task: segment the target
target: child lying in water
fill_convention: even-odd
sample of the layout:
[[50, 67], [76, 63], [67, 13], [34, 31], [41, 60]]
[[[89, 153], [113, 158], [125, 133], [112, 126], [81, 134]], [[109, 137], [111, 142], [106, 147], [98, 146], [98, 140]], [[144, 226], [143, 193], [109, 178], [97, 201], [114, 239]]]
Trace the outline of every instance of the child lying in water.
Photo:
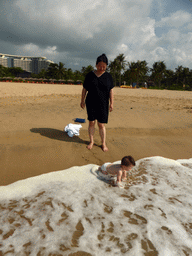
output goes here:
[[132, 156], [126, 156], [122, 158], [121, 163], [122, 164], [116, 164], [106, 163], [102, 165], [99, 169], [100, 172], [105, 175], [117, 176], [117, 184], [115, 184], [119, 187], [123, 187], [121, 181], [125, 181], [127, 180], [126, 176], [126, 172], [130, 171], [135, 165], [135, 161]]

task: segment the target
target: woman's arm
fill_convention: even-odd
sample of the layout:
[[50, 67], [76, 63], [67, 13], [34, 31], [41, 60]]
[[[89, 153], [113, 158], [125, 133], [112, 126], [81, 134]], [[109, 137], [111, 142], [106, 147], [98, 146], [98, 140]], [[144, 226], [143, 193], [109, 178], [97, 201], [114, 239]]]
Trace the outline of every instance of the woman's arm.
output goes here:
[[85, 106], [85, 98], [87, 91], [83, 86], [81, 98], [81, 103], [80, 104], [81, 108], [83, 108], [84, 110]]
[[112, 90], [111, 88], [109, 97], [110, 101], [110, 105], [109, 107], [110, 113], [113, 109], [113, 88]]

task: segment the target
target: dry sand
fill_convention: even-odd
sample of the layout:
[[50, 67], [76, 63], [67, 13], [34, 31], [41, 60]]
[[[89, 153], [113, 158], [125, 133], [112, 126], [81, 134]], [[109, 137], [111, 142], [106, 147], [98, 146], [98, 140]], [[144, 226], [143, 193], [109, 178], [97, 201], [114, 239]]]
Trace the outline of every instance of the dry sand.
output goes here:
[[63, 130], [66, 125], [73, 122], [73, 118], [86, 118], [86, 111], [80, 108], [81, 92], [83, 86], [75, 85], [63, 85], [8, 83], [0, 82], [0, 122], [1, 126], [0, 133], [0, 160], [1, 166], [0, 181], [0, 185], [6, 185], [18, 180], [53, 171], [62, 170], [77, 165], [79, 166], [91, 163], [100, 165], [107, 161], [113, 162], [119, 160], [125, 155], [131, 155], [137, 160], [141, 158], [152, 156], [161, 156], [174, 159], [187, 159], [192, 157], [192, 92], [186, 92], [161, 90], [132, 89], [114, 88], [114, 110], [110, 113], [109, 122], [106, 126], [107, 132], [107, 144], [110, 150], [104, 153], [101, 149], [101, 143], [97, 128], [95, 132], [95, 145], [90, 152], [86, 147], [89, 141], [87, 130], [88, 122], [82, 124], [79, 137], [70, 138]]

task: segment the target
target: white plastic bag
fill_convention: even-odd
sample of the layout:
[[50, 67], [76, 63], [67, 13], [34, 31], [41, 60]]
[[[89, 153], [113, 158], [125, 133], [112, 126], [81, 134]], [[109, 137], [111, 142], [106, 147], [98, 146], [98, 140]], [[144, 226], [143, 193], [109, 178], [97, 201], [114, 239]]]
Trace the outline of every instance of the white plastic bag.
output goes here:
[[78, 136], [80, 135], [79, 130], [80, 132], [80, 128], [82, 128], [82, 125], [78, 124], [71, 124], [71, 123], [67, 125], [64, 129], [65, 133], [66, 131], [69, 137], [73, 137], [74, 135]]

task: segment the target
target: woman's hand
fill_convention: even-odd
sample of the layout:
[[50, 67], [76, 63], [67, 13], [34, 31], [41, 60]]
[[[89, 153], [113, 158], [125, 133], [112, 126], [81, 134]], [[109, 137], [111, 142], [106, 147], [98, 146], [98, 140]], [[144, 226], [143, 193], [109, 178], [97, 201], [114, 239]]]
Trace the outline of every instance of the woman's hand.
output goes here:
[[110, 112], [114, 111], [113, 110], [113, 104], [110, 104], [109, 109]]
[[85, 107], [85, 102], [81, 102], [80, 105], [83, 110]]
[[85, 107], [85, 98], [87, 91], [83, 86], [82, 92], [81, 101], [80, 105], [83, 110]]
[[111, 112], [113, 109], [113, 89], [111, 89], [110, 92], [110, 97], [109, 95], [110, 100], [109, 111]]

